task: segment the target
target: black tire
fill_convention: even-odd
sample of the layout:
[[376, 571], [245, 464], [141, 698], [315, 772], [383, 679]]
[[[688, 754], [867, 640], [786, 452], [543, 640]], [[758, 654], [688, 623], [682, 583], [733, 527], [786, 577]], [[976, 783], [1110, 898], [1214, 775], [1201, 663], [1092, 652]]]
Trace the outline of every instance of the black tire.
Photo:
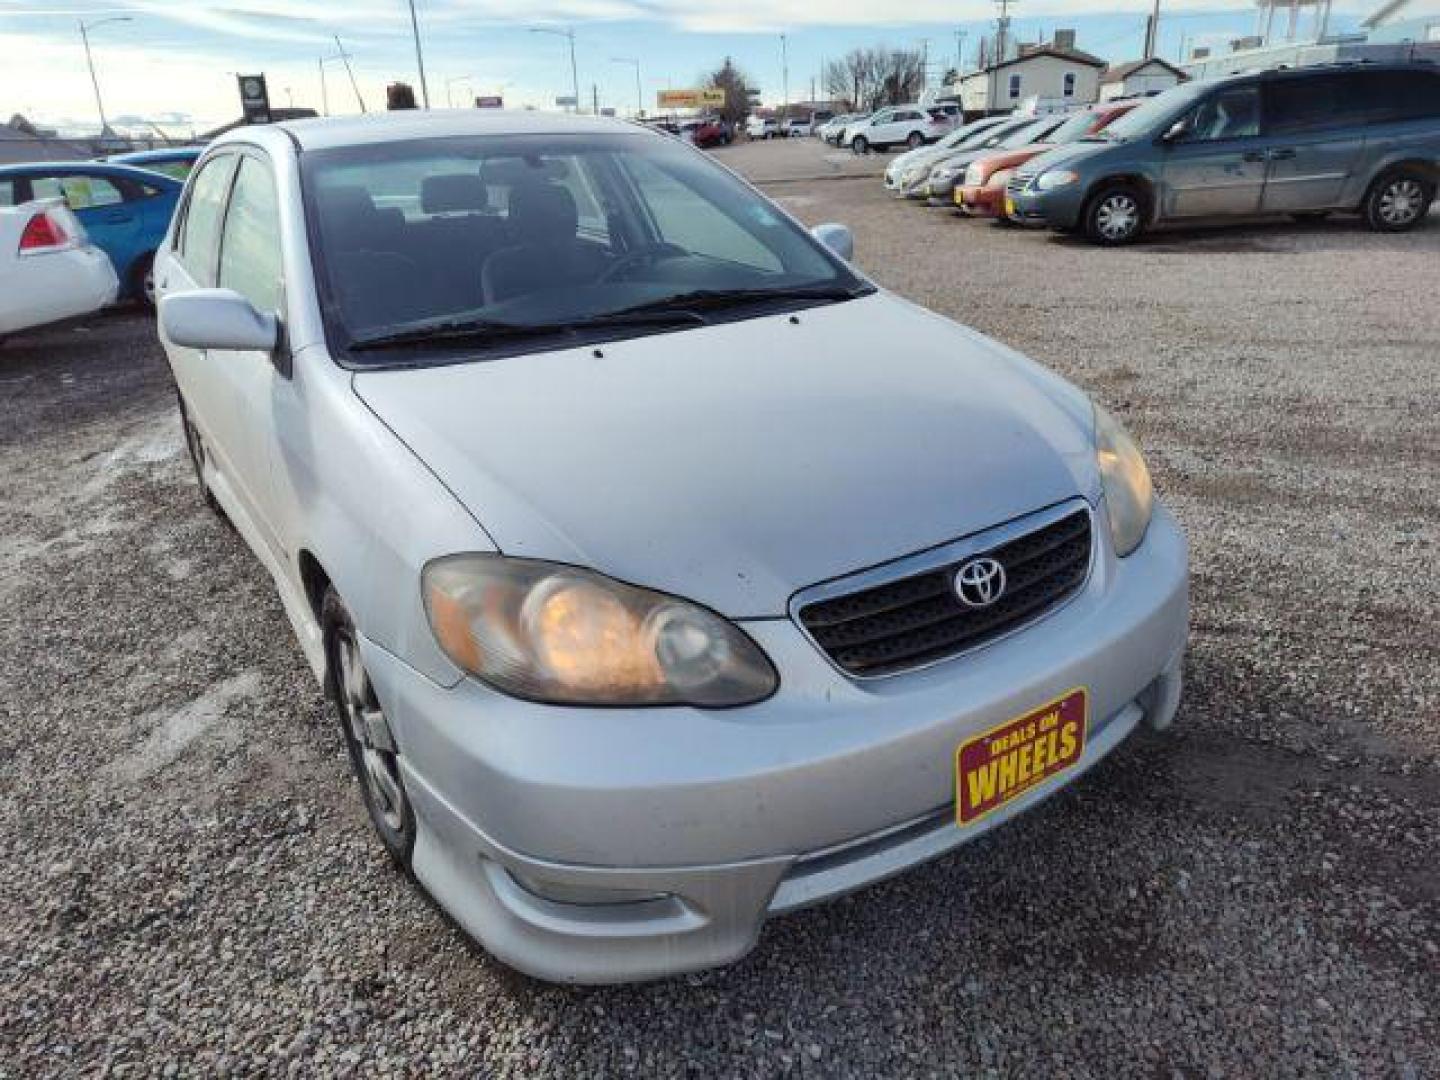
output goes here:
[[916, 149], [924, 143], [924, 138], [922, 133], [918, 131], [914, 131], [907, 137], [906, 144], [910, 150]]
[[191, 419], [184, 399], [177, 389], [177, 403], [188, 455], [191, 461], [198, 487], [208, 508], [223, 520], [227, 520], [222, 509], [211, 492], [205, 479], [203, 469], [206, 457], [206, 452], [203, 439]]
[[[326, 690], [339, 721], [350, 760], [370, 821], [387, 852], [402, 871], [410, 873], [416, 834], [414, 808], [405, 790], [396, 747], [360, 656], [357, 633], [352, 617], [335, 589], [328, 588], [322, 602], [320, 621], [326, 661]], [[378, 724], [366, 721], [370, 709], [380, 718]], [[377, 739], [375, 732], [383, 728], [385, 735]]]
[[1413, 228], [1424, 220], [1436, 195], [1435, 181], [1431, 176], [1417, 168], [1402, 166], [1384, 172], [1371, 186], [1362, 205], [1362, 213], [1368, 226], [1373, 230], [1384, 232], [1402, 232]]
[[156, 307], [153, 272], [154, 262], [154, 252], [141, 256], [135, 263], [131, 273], [133, 294], [140, 304], [152, 311]]
[[1088, 239], [1101, 246], [1119, 246], [1133, 242], [1145, 231], [1147, 207], [1144, 193], [1134, 184], [1121, 182], [1107, 185], [1099, 190], [1087, 201], [1082, 217], [1082, 227]]
[[852, 140], [851, 147], [853, 153], [860, 155], [864, 155], [869, 153], [870, 145], [867, 139], [863, 136], [857, 136]]

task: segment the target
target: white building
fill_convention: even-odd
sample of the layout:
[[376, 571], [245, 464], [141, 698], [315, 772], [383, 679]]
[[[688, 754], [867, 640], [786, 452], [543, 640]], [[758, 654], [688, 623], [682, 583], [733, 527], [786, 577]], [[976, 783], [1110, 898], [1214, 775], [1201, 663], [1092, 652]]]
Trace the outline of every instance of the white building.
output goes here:
[[1101, 73], [1107, 65], [1103, 60], [1071, 48], [1044, 45], [1023, 48], [1018, 56], [962, 76], [959, 86], [959, 95], [962, 108], [967, 115], [1003, 113], [1012, 110], [1029, 98], [1041, 101], [1087, 104], [1097, 101]]
[[1126, 97], [1152, 95], [1171, 88], [1188, 77], [1177, 67], [1156, 56], [1146, 59], [1119, 65], [1107, 69], [1101, 78], [1099, 89], [1099, 100], [1104, 101]]

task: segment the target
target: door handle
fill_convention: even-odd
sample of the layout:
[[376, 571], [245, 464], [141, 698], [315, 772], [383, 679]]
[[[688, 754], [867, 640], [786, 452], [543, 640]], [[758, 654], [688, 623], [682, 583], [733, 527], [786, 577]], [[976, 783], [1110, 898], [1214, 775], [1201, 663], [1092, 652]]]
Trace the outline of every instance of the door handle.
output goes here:
[[1285, 148], [1281, 149], [1272, 149], [1269, 153], [1270, 160], [1287, 160], [1296, 158], [1297, 151], [1293, 148]]
[[1263, 162], [1268, 158], [1264, 152], [1258, 151], [1245, 152], [1242, 156], [1242, 160], [1247, 163], [1258, 163]]

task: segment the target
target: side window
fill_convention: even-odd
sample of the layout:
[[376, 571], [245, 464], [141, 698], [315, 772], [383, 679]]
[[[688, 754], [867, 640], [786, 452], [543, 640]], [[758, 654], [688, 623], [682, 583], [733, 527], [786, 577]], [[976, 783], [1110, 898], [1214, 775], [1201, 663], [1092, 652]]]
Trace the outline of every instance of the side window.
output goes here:
[[1256, 85], [1248, 84], [1218, 92], [1206, 99], [1191, 113], [1187, 132], [1182, 141], [1188, 143], [1237, 139], [1257, 136], [1259, 132], [1259, 93]]
[[177, 235], [177, 247], [181, 261], [197, 285], [204, 287], [214, 285], [215, 256], [218, 250], [220, 225], [226, 196], [236, 165], [236, 155], [227, 154], [211, 159], [206, 163], [190, 188], [184, 212], [183, 223]]
[[607, 217], [584, 170], [574, 158], [550, 158], [556, 170], [555, 180], [570, 191], [576, 203], [578, 214], [578, 228], [580, 232], [608, 242], [610, 237]]
[[274, 182], [268, 166], [256, 157], [243, 156], [225, 215], [221, 244], [218, 283], [220, 287], [234, 289], [249, 300], [260, 312], [276, 312], [280, 309], [282, 289], [282, 264], [279, 232], [278, 203]]
[[63, 197], [71, 210], [81, 210], [118, 204], [124, 201], [124, 195], [114, 183], [103, 177], [76, 175], [33, 177], [31, 181], [33, 198]]
[[[712, 202], [640, 155], [625, 155], [624, 166], [631, 176], [636, 194], [646, 205], [662, 241], [675, 244], [695, 254], [773, 272], [783, 270], [783, 265], [773, 252]], [[752, 212], [774, 218], [758, 200]], [[763, 227], [768, 222], [757, 220]]]
[[1364, 73], [1366, 111], [1372, 123], [1388, 123], [1418, 119], [1440, 119], [1440, 74], [1421, 71], [1383, 71]]
[[1017, 73], [1009, 76], [1009, 95], [1012, 99], [1020, 97], [1023, 83], [1022, 75]]
[[1332, 130], [1361, 122], [1364, 114], [1363, 92], [1359, 76], [1351, 73], [1310, 77], [1284, 78], [1269, 83], [1266, 88], [1266, 134], [1279, 135], [1298, 134]]

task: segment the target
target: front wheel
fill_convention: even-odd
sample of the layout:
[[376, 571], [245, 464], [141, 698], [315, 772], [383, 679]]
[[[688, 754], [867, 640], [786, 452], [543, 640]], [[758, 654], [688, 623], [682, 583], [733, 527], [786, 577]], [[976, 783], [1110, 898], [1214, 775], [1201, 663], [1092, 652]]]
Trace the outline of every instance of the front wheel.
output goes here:
[[393, 860], [403, 871], [410, 872], [417, 825], [412, 805], [406, 791], [399, 762], [399, 751], [364, 664], [357, 632], [348, 609], [334, 589], [328, 589], [322, 602], [321, 623], [326, 659], [327, 691], [340, 721], [352, 767], [361, 788], [362, 799], [374, 829]]
[[869, 150], [869, 144], [867, 139], [863, 136], [857, 136], [852, 142], [851, 147], [853, 152], [860, 155], [868, 154]]
[[1416, 169], [1402, 167], [1383, 174], [1372, 186], [1362, 207], [1365, 220], [1371, 229], [1386, 232], [1406, 231], [1416, 226], [1425, 216], [1435, 198], [1436, 190], [1434, 181], [1424, 173]]
[[1139, 189], [1130, 184], [1116, 184], [1105, 188], [1092, 197], [1085, 210], [1083, 227], [1086, 235], [1092, 242], [1107, 246], [1118, 246], [1132, 242], [1140, 236], [1144, 229], [1144, 199]]
[[154, 254], [150, 253], [141, 257], [137, 262], [132, 272], [135, 286], [135, 294], [144, 306], [152, 310], [156, 307], [156, 293], [154, 275]]

